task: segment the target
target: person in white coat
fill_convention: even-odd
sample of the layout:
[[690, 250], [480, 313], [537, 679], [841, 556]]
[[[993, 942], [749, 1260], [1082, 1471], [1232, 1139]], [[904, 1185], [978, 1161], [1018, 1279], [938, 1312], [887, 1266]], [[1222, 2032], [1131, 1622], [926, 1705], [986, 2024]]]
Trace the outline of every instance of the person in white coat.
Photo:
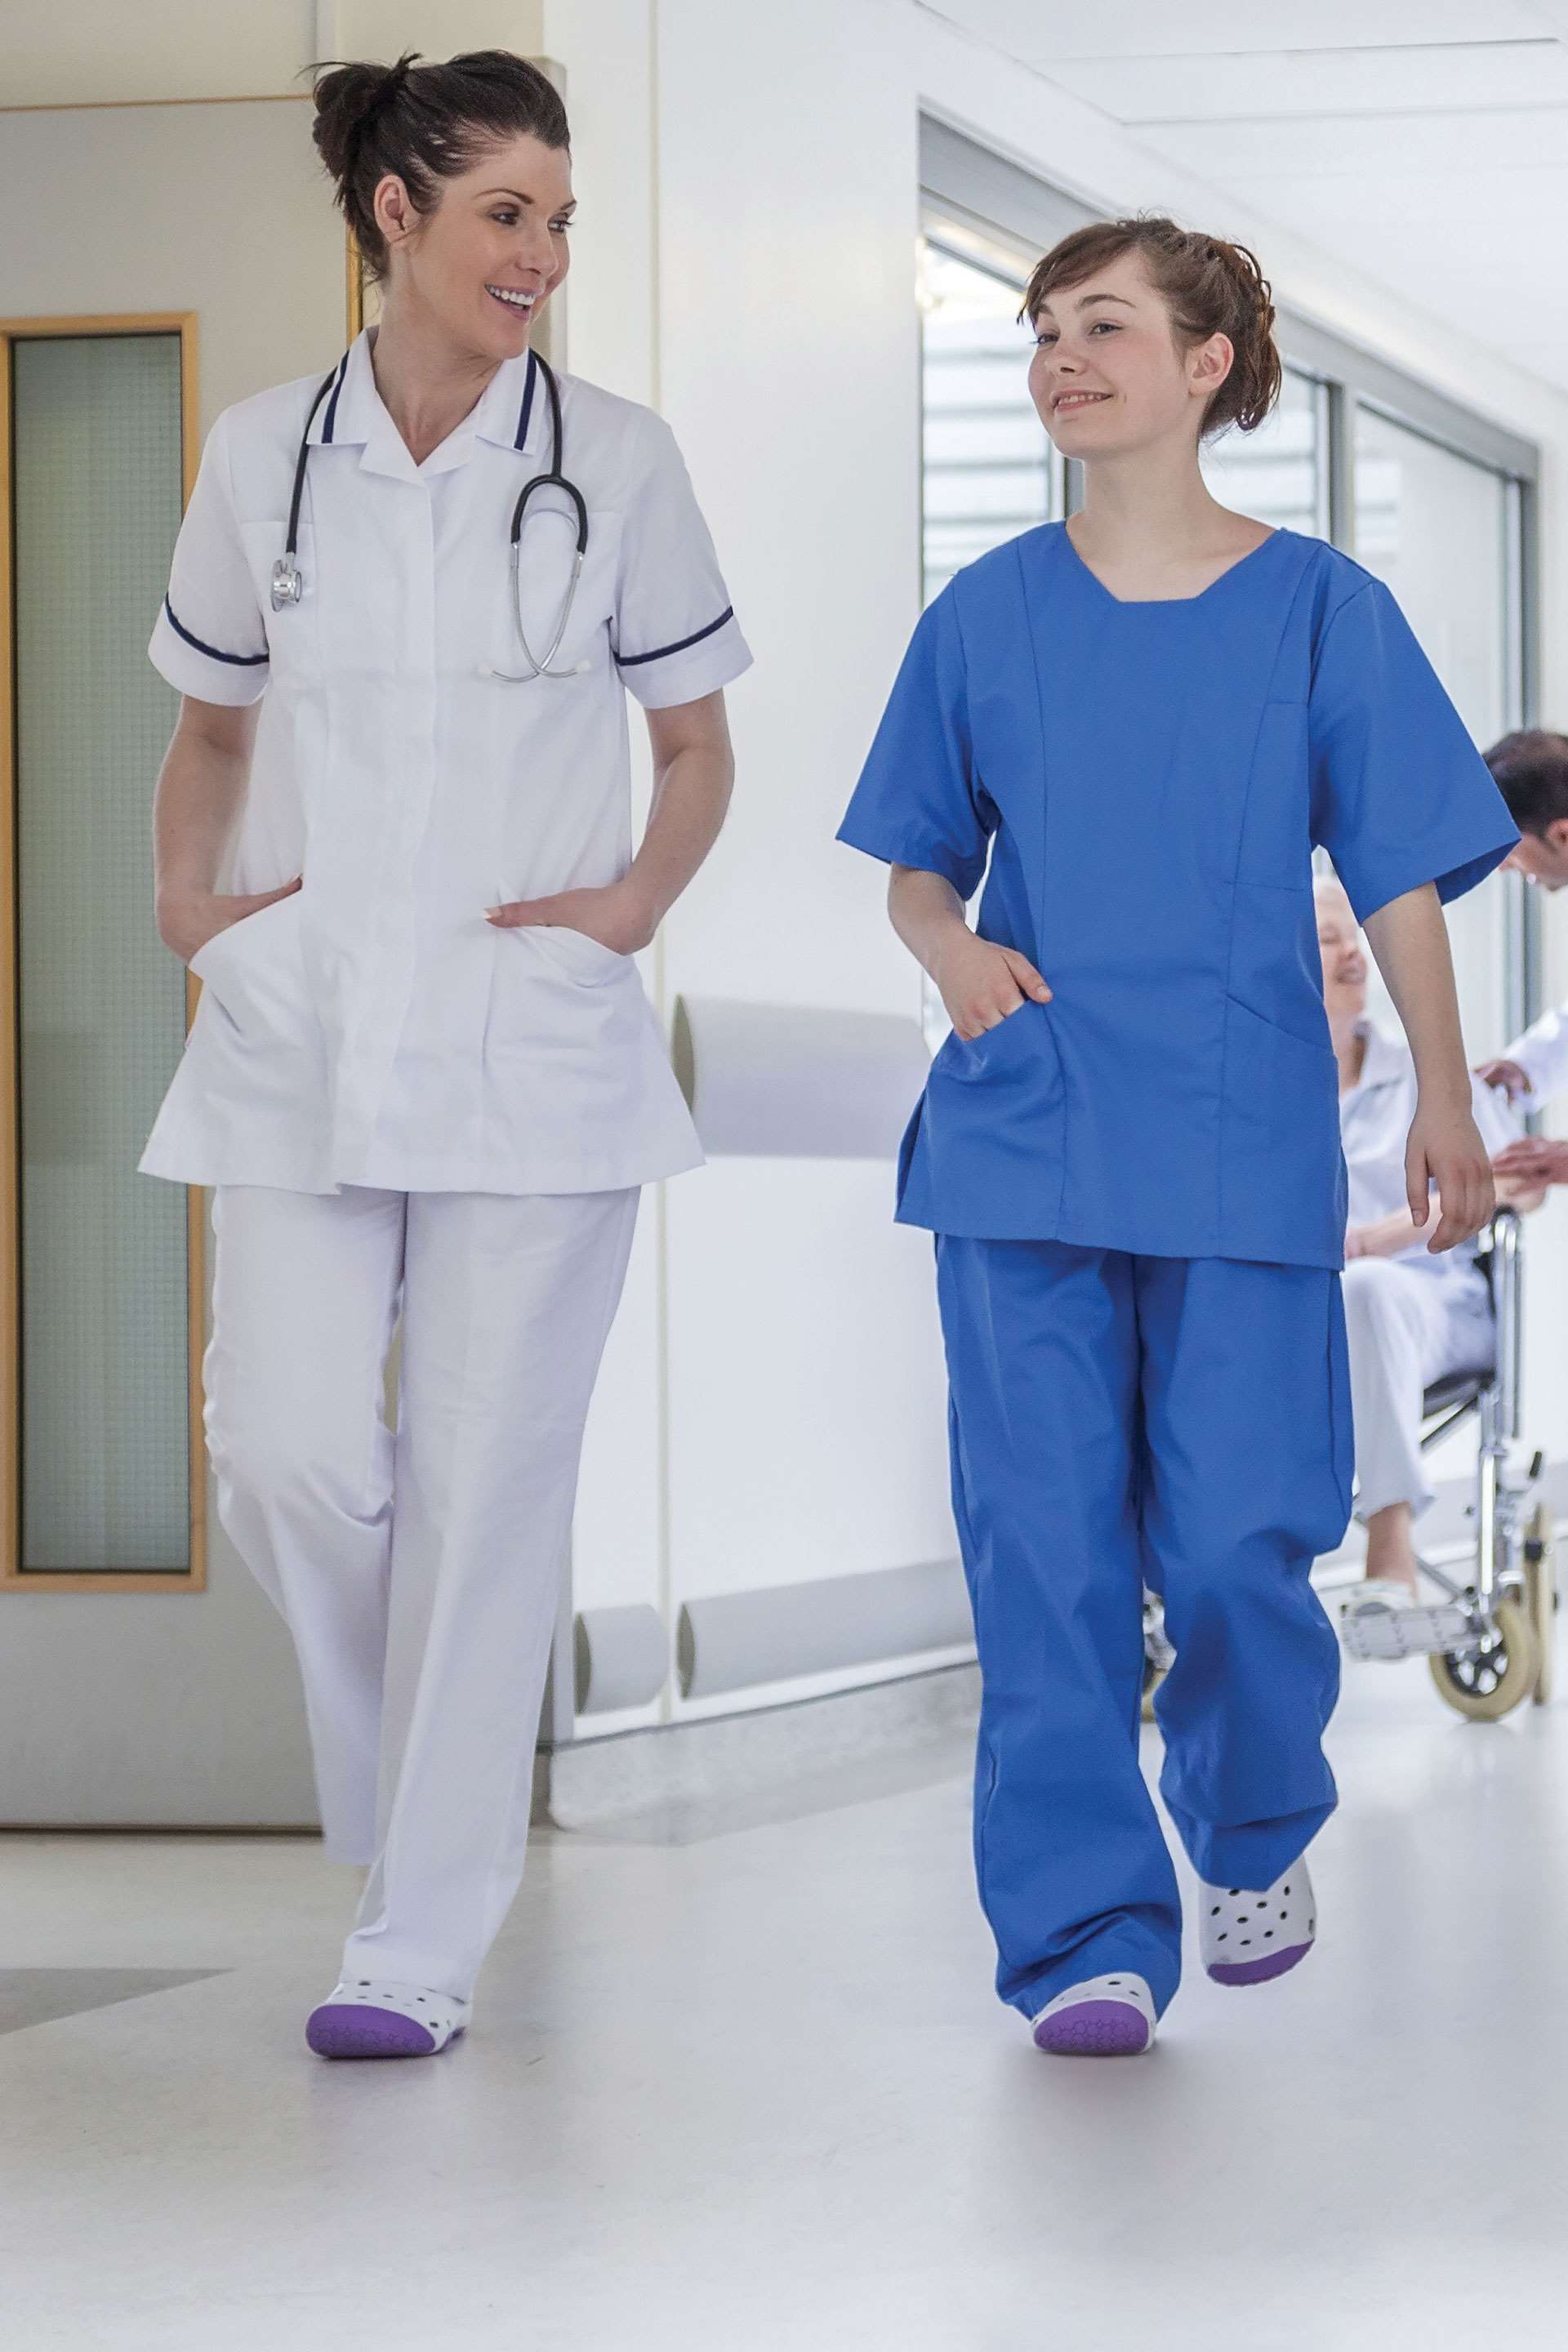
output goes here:
[[[1325, 875], [1314, 884], [1325, 1008], [1339, 1067], [1342, 1141], [1348, 1178], [1348, 1213], [1343, 1284], [1355, 1454], [1356, 1516], [1366, 1530], [1366, 1578], [1347, 1598], [1344, 1614], [1414, 1606], [1418, 1599], [1413, 1524], [1433, 1499], [1419, 1444], [1424, 1390], [1447, 1373], [1488, 1367], [1494, 1358], [1494, 1328], [1485, 1279], [1472, 1251], [1432, 1252], [1430, 1228], [1414, 1224], [1407, 1196], [1406, 1142], [1415, 1091], [1415, 1066], [1405, 1040], [1379, 1028], [1367, 1015], [1368, 963], [1350, 900], [1338, 880]], [[1470, 1108], [1493, 1158], [1519, 1133], [1519, 1122], [1498, 1096], [1476, 1079]], [[1541, 1197], [1500, 1181], [1498, 1199], [1530, 1207]]]
[[[1505, 736], [1486, 757], [1521, 834], [1521, 841], [1503, 863], [1551, 894], [1568, 885], [1568, 735], [1533, 729]], [[1568, 1003], [1548, 1010], [1496, 1059], [1480, 1066], [1479, 1075], [1510, 1099], [1532, 1111], [1568, 1088]], [[1568, 1182], [1568, 1142], [1548, 1137], [1522, 1137], [1510, 1146], [1500, 1163], [1513, 1180], [1542, 1184]]]
[[[566, 114], [550, 80], [516, 57], [484, 51], [438, 64], [345, 65], [317, 79], [315, 137], [366, 262], [385, 287], [381, 319], [327, 375], [268, 390], [221, 415], [208, 439], [150, 654], [184, 701], [159, 787], [155, 825], [159, 928], [204, 983], [191, 1037], [142, 1163], [156, 1176], [213, 1188], [216, 1255], [206, 1420], [223, 1525], [289, 1623], [300, 1657], [327, 1853], [370, 1868], [339, 1982], [306, 2029], [321, 2055], [427, 2055], [466, 2028], [475, 1979], [521, 1879], [532, 1759], [587, 1408], [627, 1262], [640, 1185], [697, 1166], [701, 1154], [634, 960], [713, 845], [733, 782], [722, 691], [750, 663], [674, 438], [648, 410], [550, 369], [530, 346], [539, 310], [564, 278], [573, 201]], [[633, 856], [626, 692], [645, 707], [656, 781], [650, 819]], [[384, 1370], [401, 1326], [395, 1431], [384, 1419]]]

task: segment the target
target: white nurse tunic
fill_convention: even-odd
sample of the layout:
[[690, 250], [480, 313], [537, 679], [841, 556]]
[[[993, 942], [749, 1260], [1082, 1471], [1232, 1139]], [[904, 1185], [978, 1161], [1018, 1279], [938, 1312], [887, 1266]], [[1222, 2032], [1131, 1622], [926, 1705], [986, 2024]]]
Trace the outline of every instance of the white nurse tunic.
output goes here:
[[[508, 528], [519, 489], [550, 465], [549, 401], [531, 354], [503, 363], [471, 414], [417, 467], [376, 392], [366, 334], [352, 346], [313, 421], [298, 545], [303, 599], [274, 613], [268, 585], [283, 543], [297, 448], [319, 378], [273, 388], [224, 413], [210, 434], [150, 650], [159, 672], [183, 694], [231, 706], [264, 699], [231, 887], [262, 891], [302, 874], [302, 890], [217, 934], [192, 960], [204, 991], [184, 1055], [141, 1162], [144, 1171], [191, 1184], [552, 1193], [625, 1189], [700, 1164], [701, 1153], [634, 961], [562, 927], [498, 930], [484, 919], [487, 907], [617, 881], [633, 856], [626, 690], [649, 709], [684, 704], [728, 685], [751, 663], [674, 438], [651, 411], [563, 375], [563, 469], [590, 510], [587, 556], [557, 665], [577, 674], [512, 684], [494, 673], [522, 667], [511, 614]], [[521, 600], [531, 644], [547, 646], [556, 625], [575, 543], [569, 502], [554, 490], [535, 495], [522, 537]]]

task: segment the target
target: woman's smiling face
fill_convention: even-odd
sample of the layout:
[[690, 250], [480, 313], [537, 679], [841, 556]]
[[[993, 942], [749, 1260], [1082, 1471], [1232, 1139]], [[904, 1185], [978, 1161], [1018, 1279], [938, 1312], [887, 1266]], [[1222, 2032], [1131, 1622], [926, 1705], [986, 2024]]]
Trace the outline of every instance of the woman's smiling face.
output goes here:
[[538, 310], [568, 273], [568, 231], [574, 209], [569, 150], [551, 148], [529, 134], [487, 147], [477, 164], [439, 183], [438, 201], [426, 215], [415, 215], [400, 181], [388, 178], [376, 192], [377, 217], [389, 239], [390, 292], [412, 296], [420, 310], [438, 320], [455, 347], [499, 363], [525, 351]]
[[1223, 334], [1184, 348], [1176, 335], [1169, 308], [1135, 254], [1129, 253], [1098, 268], [1079, 285], [1057, 288], [1042, 300], [1033, 318], [1037, 343], [1029, 373], [1030, 394], [1048, 434], [1064, 455], [1087, 460], [1116, 455], [1176, 436], [1195, 441], [1210, 400], [1232, 366], [1234, 348]]

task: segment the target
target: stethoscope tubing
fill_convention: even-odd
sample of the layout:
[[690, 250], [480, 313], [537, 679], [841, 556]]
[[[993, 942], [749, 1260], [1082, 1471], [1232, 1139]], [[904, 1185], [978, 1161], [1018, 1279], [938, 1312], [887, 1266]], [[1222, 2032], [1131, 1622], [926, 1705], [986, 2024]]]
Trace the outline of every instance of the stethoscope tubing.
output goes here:
[[[537, 677], [568, 678], [582, 673], [584, 663], [560, 670], [552, 667], [567, 633], [588, 548], [589, 526], [585, 499], [563, 470], [563, 426], [559, 385], [552, 368], [536, 352], [531, 357], [544, 380], [551, 417], [551, 462], [548, 469], [527, 481], [519, 493], [510, 520], [509, 547], [510, 588], [513, 626], [527, 668], [516, 674], [483, 667], [480, 673], [510, 683], [529, 682]], [[553, 635], [542, 659], [534, 655], [522, 619], [521, 588], [521, 540], [531, 499], [543, 489], [555, 489], [569, 500], [575, 526], [574, 562], [570, 579]], [[283, 556], [273, 564], [271, 601], [275, 612], [301, 602], [304, 583], [298, 559], [299, 524], [310, 448], [310, 433], [321, 404], [342, 373], [342, 362], [325, 377], [313, 396], [297, 453]]]

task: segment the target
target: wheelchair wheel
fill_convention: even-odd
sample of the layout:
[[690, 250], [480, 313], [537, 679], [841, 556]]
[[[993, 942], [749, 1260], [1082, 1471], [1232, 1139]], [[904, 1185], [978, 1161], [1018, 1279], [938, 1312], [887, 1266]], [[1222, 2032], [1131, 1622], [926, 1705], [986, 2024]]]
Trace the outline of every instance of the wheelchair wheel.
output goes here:
[[1542, 1503], [1531, 1517], [1524, 1546], [1526, 1603], [1536, 1646], [1537, 1664], [1533, 1696], [1535, 1704], [1547, 1705], [1553, 1696], [1558, 1602], [1552, 1517], [1548, 1506]]
[[1501, 1601], [1497, 1607], [1494, 1631], [1482, 1649], [1468, 1654], [1433, 1654], [1428, 1661], [1433, 1680], [1445, 1703], [1463, 1716], [1475, 1720], [1500, 1720], [1530, 1697], [1537, 1684], [1538, 1653], [1531, 1615], [1515, 1601]]

